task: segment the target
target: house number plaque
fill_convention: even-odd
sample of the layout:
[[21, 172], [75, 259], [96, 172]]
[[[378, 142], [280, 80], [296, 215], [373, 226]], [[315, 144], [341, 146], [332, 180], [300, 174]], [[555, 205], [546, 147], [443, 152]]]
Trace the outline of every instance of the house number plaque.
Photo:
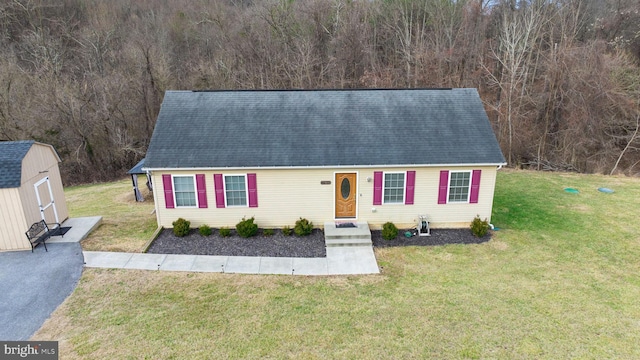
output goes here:
[[321, 181], [321, 185], [330, 185], [331, 183], [331, 181], [327, 180], [323, 180], [325, 181]]

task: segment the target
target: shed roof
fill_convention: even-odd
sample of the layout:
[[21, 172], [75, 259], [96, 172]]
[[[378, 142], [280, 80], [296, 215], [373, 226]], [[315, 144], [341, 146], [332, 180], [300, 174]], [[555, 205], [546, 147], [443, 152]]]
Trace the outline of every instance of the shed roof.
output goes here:
[[238, 91], [166, 91], [146, 157], [144, 169], [175, 168], [314, 167], [421, 165], [456, 164], [505, 164], [504, 159], [476, 89], [373, 89], [369, 90], [260, 90]]
[[32, 140], [27, 140], [23, 141], [6, 141], [0, 142], [0, 188], [15, 188], [20, 187], [21, 183], [22, 167], [22, 161], [31, 147], [36, 142]]

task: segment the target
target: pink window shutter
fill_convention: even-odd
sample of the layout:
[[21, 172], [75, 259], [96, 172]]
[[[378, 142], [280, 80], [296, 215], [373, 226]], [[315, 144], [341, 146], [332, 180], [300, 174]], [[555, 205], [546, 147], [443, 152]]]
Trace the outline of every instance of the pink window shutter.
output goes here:
[[223, 182], [223, 178], [222, 174], [214, 174], [214, 183], [216, 202], [216, 207], [219, 208], [225, 208], [224, 186]]
[[171, 175], [169, 174], [164, 174], [162, 175], [164, 191], [165, 202], [165, 206], [168, 210], [169, 209], [175, 208], [173, 196], [172, 179]]
[[440, 173], [439, 185], [438, 200], [438, 204], [446, 204], [447, 202], [448, 183], [449, 177], [449, 171], [447, 170], [441, 170]]
[[256, 174], [254, 173], [250, 173], [248, 174], [247, 174], [248, 196], [249, 207], [258, 207], [257, 188], [257, 183]]
[[196, 183], [198, 199], [198, 207], [201, 208], [207, 208], [208, 206], [207, 201], [206, 188], [205, 175], [203, 174], [196, 174]]
[[374, 188], [373, 201], [373, 205], [381, 205], [382, 203], [382, 196], [383, 188], [382, 190], [383, 182], [383, 173], [379, 171], [375, 171], [377, 172], [374, 172]]
[[481, 170], [473, 170], [472, 177], [471, 186], [470, 199], [470, 203], [478, 203], [479, 191], [481, 175]]
[[410, 205], [414, 204], [415, 179], [416, 172], [414, 171], [407, 171], [406, 174], [406, 184], [405, 201], [405, 205]]

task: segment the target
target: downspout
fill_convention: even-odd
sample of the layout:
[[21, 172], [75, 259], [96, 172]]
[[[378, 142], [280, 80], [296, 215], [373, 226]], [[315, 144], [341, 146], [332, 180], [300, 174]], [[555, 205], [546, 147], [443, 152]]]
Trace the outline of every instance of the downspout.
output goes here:
[[[501, 165], [498, 165], [497, 170], [498, 172], [501, 168], [502, 170], [503, 165], [504, 164], [499, 164]], [[491, 229], [491, 230], [495, 230], [495, 226], [494, 225], [490, 223], [489, 225]]]
[[154, 208], [151, 213], [152, 214], [156, 213], [157, 221], [158, 225], [160, 220], [159, 218], [159, 214], [156, 211], [156, 205], [155, 192], [153, 189], [152, 175], [151, 171], [147, 170], [146, 169], [146, 174], [147, 180], [149, 183], [151, 192], [153, 193], [154, 199]]

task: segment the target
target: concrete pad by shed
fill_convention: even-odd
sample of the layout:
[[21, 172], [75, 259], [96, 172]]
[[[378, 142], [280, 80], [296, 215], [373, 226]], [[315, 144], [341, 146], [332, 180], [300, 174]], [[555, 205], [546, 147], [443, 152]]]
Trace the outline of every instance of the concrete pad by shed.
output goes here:
[[86, 267], [105, 268], [124, 268], [134, 254], [132, 253], [110, 252], [102, 252], [84, 251], [84, 262]]
[[71, 227], [67, 233], [62, 236], [54, 236], [47, 240], [47, 243], [58, 243], [79, 242], [87, 237], [89, 234], [100, 226], [102, 220], [102, 216], [96, 216], [90, 217], [69, 218], [61, 224], [61, 227]]
[[133, 254], [129, 261], [124, 268], [127, 269], [150, 270], [159, 270], [160, 266], [163, 262], [167, 256], [166, 254]]
[[228, 256], [216, 256], [196, 255], [193, 265], [191, 267], [191, 271], [198, 272], [223, 272], [228, 260]]
[[164, 261], [160, 266], [160, 270], [171, 271], [190, 271], [195, 263], [196, 257], [195, 255], [167, 255]]
[[260, 260], [260, 265], [259, 274], [283, 274], [291, 275], [293, 268], [293, 258], [281, 257], [261, 257]]
[[236, 256], [238, 257], [229, 257], [227, 263], [223, 272], [236, 273], [255, 274], [259, 274], [260, 268], [260, 257]]

